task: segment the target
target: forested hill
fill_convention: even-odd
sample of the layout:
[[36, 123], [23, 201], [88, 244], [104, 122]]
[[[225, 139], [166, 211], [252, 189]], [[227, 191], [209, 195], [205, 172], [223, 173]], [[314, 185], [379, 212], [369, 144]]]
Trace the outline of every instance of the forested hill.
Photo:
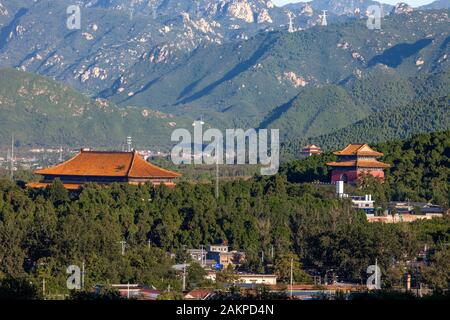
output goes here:
[[445, 206], [450, 208], [450, 131], [446, 131], [427, 134], [418, 134], [409, 139], [402, 141], [391, 141], [379, 144], [376, 148], [385, 154], [382, 160], [392, 165], [386, 172], [386, 182], [390, 189], [390, 198], [398, 200], [411, 199], [422, 200], [428, 200]]
[[327, 151], [338, 149], [350, 143], [367, 143], [374, 144], [391, 140], [402, 139], [407, 139], [417, 133], [428, 133], [437, 131], [448, 130], [450, 127], [450, 95], [449, 94], [438, 98], [429, 98], [411, 102], [396, 108], [392, 108], [375, 113], [368, 117], [355, 123], [331, 133], [308, 139], [299, 139], [287, 141], [283, 146], [284, 156], [285, 159], [291, 159], [299, 156], [303, 146], [308, 143], [314, 143], [318, 145], [323, 149]]
[[[18, 298], [18, 294], [28, 293], [27, 298], [38, 298], [42, 290], [35, 285], [45, 280], [47, 294], [67, 294], [67, 266], [86, 264], [86, 288], [114, 283], [139, 283], [165, 291], [169, 285], [173, 295], [181, 295], [182, 279], [170, 268], [174, 264], [190, 260], [184, 248], [198, 248], [203, 244], [215, 244], [227, 240], [232, 249], [246, 251], [246, 261], [239, 270], [260, 273], [276, 273], [280, 282], [290, 283], [291, 260], [294, 267], [293, 273], [295, 282], [313, 282], [305, 271], [324, 277], [331, 268], [341, 280], [359, 283], [366, 278], [367, 266], [377, 259], [383, 275], [385, 290], [403, 284], [404, 265], [415, 258], [425, 245], [433, 252], [428, 267], [421, 269], [422, 281], [434, 289], [447, 290], [449, 285], [448, 278], [449, 246], [442, 245], [450, 241], [450, 221], [448, 217], [405, 224], [368, 223], [364, 213], [352, 209], [351, 202], [335, 198], [332, 186], [318, 186], [294, 181], [291, 174], [310, 168], [318, 169], [328, 155], [295, 162], [280, 175], [221, 183], [217, 199], [212, 184], [179, 183], [175, 189], [163, 186], [115, 184], [107, 186], [88, 184], [79, 193], [71, 194], [58, 181], [45, 190], [28, 190], [6, 180], [0, 180], [0, 296]], [[448, 200], [448, 174], [450, 150], [450, 131], [440, 133], [418, 135], [406, 141], [396, 141], [376, 146], [387, 155], [384, 160], [394, 165], [387, 173], [386, 183], [369, 183], [361, 185], [359, 192], [372, 192], [377, 202], [388, 196], [414, 200], [425, 198], [437, 203]], [[204, 281], [201, 266], [188, 268], [187, 286], [191, 289], [197, 285], [210, 287], [214, 285]], [[225, 270], [216, 274], [219, 288], [230, 283]], [[269, 255], [262, 261], [260, 252], [270, 252], [273, 247], [274, 256]], [[126, 252], [121, 254], [120, 241], [127, 241]], [[11, 284], [30, 290], [13, 291]], [[175, 253], [174, 260], [168, 252]]]
[[119, 107], [112, 102], [101, 99], [93, 100], [65, 85], [60, 84], [48, 78], [12, 69], [0, 69], [0, 141], [10, 141], [11, 133], [15, 134], [17, 146], [42, 146], [103, 147], [119, 149], [125, 142], [126, 136], [133, 136], [135, 144], [139, 147], [170, 148], [170, 133], [178, 126], [189, 127], [192, 121], [182, 117], [177, 117], [147, 108]]
[[382, 112], [376, 113], [363, 120], [330, 134], [311, 139], [311, 141], [328, 150], [342, 147], [350, 143], [361, 142], [377, 143], [397, 139], [406, 139], [410, 137], [415, 133], [423, 133], [446, 130], [450, 128], [450, 94], [444, 97], [418, 101], [413, 102], [394, 110], [389, 110]]

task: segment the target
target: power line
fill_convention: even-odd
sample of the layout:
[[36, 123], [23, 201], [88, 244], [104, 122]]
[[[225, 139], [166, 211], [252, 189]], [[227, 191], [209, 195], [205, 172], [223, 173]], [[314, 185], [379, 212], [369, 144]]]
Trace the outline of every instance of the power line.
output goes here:
[[122, 244], [121, 245], [121, 255], [124, 256], [125, 254], [126, 241], [119, 241], [118, 243]]
[[186, 261], [184, 261], [183, 272], [183, 281], [182, 290], [183, 292], [186, 291]]

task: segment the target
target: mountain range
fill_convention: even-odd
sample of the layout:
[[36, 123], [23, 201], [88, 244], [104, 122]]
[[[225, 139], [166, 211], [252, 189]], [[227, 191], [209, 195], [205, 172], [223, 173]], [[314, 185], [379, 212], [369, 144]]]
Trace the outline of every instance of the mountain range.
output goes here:
[[[210, 124], [223, 129], [232, 127], [279, 128], [283, 140], [320, 137], [351, 126], [379, 113], [387, 113], [413, 105], [425, 94], [435, 99], [449, 94], [448, 82], [429, 84], [432, 79], [447, 79], [449, 47], [449, 1], [440, 1], [415, 9], [403, 4], [383, 6], [384, 14], [380, 30], [369, 30], [366, 25], [366, 8], [378, 2], [362, 0], [320, 0], [277, 7], [267, 0], [136, 0], [132, 1], [118, 0], [77, 1], [81, 11], [81, 30], [69, 30], [66, 26], [67, 8], [74, 1], [24, 0], [0, 0], [0, 60], [1, 76], [14, 74], [15, 86], [10, 90], [3, 90], [3, 101], [10, 101], [5, 111], [0, 133], [1, 140], [22, 122], [7, 126], [13, 117], [32, 122], [42, 118], [43, 114], [25, 113], [34, 102], [30, 95], [20, 108], [13, 109], [14, 95], [22, 89], [21, 76], [29, 83], [47, 81], [49, 97], [69, 91], [84, 113], [81, 117], [90, 117], [100, 133], [105, 112], [96, 106], [107, 103], [113, 115], [104, 124], [115, 126], [116, 134], [99, 139], [99, 145], [117, 144], [127, 135], [137, 135], [144, 145], [166, 146], [169, 134], [166, 117], [172, 117], [177, 125], [189, 126], [192, 120], [201, 117]], [[29, 126], [21, 140], [28, 144], [74, 143], [87, 145], [92, 137], [74, 129], [62, 140], [50, 125], [48, 135], [43, 143]], [[56, 121], [58, 112], [63, 112], [68, 123], [73, 116], [77, 125], [79, 118], [61, 97], [54, 106], [50, 99], [40, 106], [49, 122]], [[132, 127], [119, 115], [126, 111], [134, 120]], [[327, 10], [328, 26], [322, 25], [322, 10]], [[149, 120], [142, 114], [151, 114], [151, 133], [147, 130]], [[134, 127], [146, 124], [140, 131]], [[36, 77], [32, 74], [38, 74], [47, 78]]]

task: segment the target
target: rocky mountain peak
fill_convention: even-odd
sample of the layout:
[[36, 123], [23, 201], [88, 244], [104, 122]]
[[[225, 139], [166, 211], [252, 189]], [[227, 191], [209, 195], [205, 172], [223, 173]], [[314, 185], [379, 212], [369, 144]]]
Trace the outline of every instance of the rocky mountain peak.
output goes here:
[[393, 10], [393, 13], [396, 14], [408, 14], [412, 12], [413, 12], [413, 8], [407, 4], [402, 2], [401, 2], [397, 4], [396, 4]]

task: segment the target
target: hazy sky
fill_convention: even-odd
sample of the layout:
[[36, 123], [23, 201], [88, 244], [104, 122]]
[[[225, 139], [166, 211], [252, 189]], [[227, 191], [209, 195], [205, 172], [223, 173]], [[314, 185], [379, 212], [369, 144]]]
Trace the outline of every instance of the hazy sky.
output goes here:
[[[410, 4], [408, 5], [417, 6], [428, 4], [434, 1], [435, 0], [382, 0], [381, 3], [395, 4], [399, 2], [404, 2]], [[308, 1], [294, 0], [271, 0], [277, 5], [283, 5], [289, 3], [302, 2], [306, 2]]]

